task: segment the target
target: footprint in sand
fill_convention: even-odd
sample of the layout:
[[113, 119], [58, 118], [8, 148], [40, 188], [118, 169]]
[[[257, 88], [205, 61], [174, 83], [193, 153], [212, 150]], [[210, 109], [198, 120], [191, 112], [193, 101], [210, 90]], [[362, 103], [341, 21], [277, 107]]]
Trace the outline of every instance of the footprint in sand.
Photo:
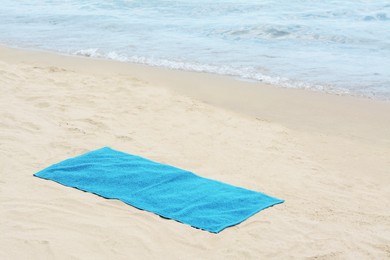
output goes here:
[[29, 122], [24, 122], [20, 125], [25, 129], [31, 131], [36, 131], [40, 130], [40, 127], [37, 125], [33, 123]]
[[45, 108], [50, 106], [50, 104], [46, 102], [41, 102], [39, 103], [38, 103], [34, 106], [40, 108]]
[[125, 141], [131, 141], [134, 139], [129, 136], [121, 135], [118, 136], [116, 136], [117, 139]]

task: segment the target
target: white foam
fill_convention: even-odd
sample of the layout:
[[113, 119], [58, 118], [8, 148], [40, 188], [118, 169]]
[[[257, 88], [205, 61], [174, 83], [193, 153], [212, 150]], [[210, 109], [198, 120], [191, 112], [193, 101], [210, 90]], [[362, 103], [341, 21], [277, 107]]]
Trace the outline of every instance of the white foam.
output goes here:
[[124, 62], [128, 62], [148, 65], [150, 66], [163, 67], [176, 70], [210, 73], [222, 75], [233, 76], [239, 79], [251, 80], [258, 81], [278, 86], [290, 88], [297, 88], [318, 91], [324, 91], [330, 93], [342, 95], [351, 94], [348, 89], [335, 88], [330, 85], [329, 86], [316, 84], [310, 84], [306, 82], [294, 80], [284, 77], [272, 76], [266, 75], [252, 68], [247, 67], [237, 68], [226, 66], [219, 66], [207, 64], [191, 63], [179, 61], [172, 61], [163, 59], [159, 59], [135, 56], [127, 57], [112, 51], [104, 55], [96, 48], [93, 48], [74, 52], [74, 54], [89, 57], [104, 58]]
[[87, 49], [79, 50], [74, 52], [73, 54], [76, 55], [88, 57], [94, 57], [98, 58], [103, 56], [98, 53], [98, 49], [96, 48], [89, 48]]

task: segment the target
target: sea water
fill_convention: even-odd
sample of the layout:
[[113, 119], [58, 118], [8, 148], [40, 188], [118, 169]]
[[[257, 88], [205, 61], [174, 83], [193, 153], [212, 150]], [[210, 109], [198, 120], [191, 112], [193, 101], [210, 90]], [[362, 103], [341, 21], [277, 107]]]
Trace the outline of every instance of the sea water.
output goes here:
[[231, 75], [239, 78], [265, 82], [281, 86], [312, 89], [335, 93], [390, 99], [390, 0], [324, 0], [320, 1], [308, 0], [291, 0], [287, 1], [265, 0], [117, 0], [108, 1], [76, 0], [59, 1], [2, 0], [0, 10], [0, 43], [20, 47], [50, 50], [70, 54], [97, 57], [167, 67], [175, 69]]

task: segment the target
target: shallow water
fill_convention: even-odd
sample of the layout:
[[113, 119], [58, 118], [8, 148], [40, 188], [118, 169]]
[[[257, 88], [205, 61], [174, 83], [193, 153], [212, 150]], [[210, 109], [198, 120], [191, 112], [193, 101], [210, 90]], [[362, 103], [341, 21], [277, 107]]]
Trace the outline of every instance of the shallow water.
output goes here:
[[88, 1], [84, 0], [54, 1], [19, 1], [3, 0], [0, 10], [0, 42], [13, 46], [51, 50], [65, 53], [106, 58], [185, 70], [200, 71], [229, 75], [292, 87], [316, 89], [330, 92], [390, 99], [390, 2], [382, 0], [374, 1], [352, 0], [336, 1], [328, 0], [318, 1], [300, 0], [282, 1], [202, 0], [198, 1], [182, 0], [160, 1], [155, 0], [113, 1]]

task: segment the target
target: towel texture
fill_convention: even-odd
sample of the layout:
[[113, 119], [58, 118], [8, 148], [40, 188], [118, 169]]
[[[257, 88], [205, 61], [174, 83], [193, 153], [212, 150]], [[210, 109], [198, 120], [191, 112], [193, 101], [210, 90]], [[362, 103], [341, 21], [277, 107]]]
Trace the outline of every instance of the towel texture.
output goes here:
[[35, 176], [54, 181], [61, 184], [96, 194], [108, 199], [118, 199], [137, 208], [149, 211], [166, 218], [175, 220], [209, 232], [217, 233], [230, 226], [236, 225], [263, 209], [282, 202], [282, 200], [257, 192], [237, 187], [217, 181], [200, 177], [190, 172], [143, 158], [118, 151], [105, 147], [55, 164], [33, 175]]

